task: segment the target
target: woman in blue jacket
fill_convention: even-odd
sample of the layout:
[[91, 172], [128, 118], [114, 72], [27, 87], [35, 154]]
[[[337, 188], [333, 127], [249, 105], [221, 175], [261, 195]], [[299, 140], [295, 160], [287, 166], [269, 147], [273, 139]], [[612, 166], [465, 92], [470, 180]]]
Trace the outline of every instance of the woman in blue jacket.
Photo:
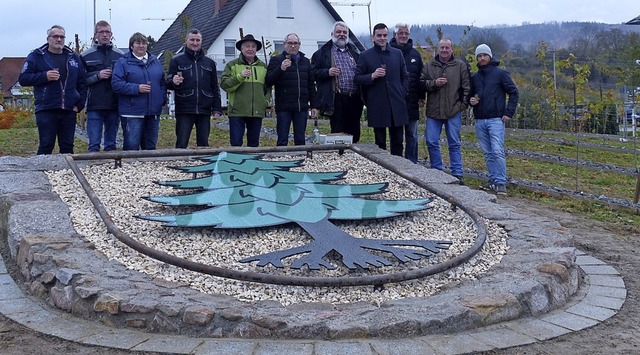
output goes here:
[[157, 58], [147, 52], [148, 40], [143, 34], [137, 32], [132, 35], [129, 41], [129, 47], [130, 51], [120, 58], [114, 66], [112, 78], [112, 87], [114, 92], [119, 95], [118, 104], [119, 113], [123, 122], [124, 132], [123, 150], [154, 150], [157, 144], [161, 111], [166, 102], [166, 86], [162, 64]]

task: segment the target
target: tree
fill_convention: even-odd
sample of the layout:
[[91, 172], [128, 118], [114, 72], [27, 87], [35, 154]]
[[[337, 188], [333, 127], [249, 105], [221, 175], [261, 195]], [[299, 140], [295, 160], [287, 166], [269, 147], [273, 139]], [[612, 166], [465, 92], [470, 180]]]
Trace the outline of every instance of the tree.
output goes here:
[[389, 260], [366, 249], [391, 253], [401, 262], [428, 257], [450, 246], [451, 242], [427, 240], [395, 240], [355, 238], [337, 227], [329, 220], [355, 220], [393, 217], [403, 213], [428, 209], [432, 199], [403, 200], [395, 201], [364, 198], [360, 196], [383, 193], [387, 188], [388, 183], [362, 184], [329, 184], [344, 177], [347, 172], [311, 172], [289, 171], [290, 168], [302, 166], [304, 160], [286, 161], [263, 161], [260, 155], [240, 154], [224, 152], [203, 159], [207, 163], [199, 166], [177, 168], [186, 173], [211, 173], [207, 176], [188, 180], [168, 181], [159, 181], [158, 184], [183, 189], [198, 189], [196, 193], [173, 196], [147, 197], [148, 200], [172, 206], [205, 206], [205, 209], [184, 214], [161, 216], [139, 216], [144, 219], [163, 222], [165, 226], [231, 228], [251, 228], [277, 225], [294, 222], [310, 234], [314, 241], [302, 246], [245, 258], [241, 262], [258, 262], [258, 266], [272, 265], [283, 268], [282, 259], [304, 253], [308, 253], [292, 263], [291, 268], [299, 269], [305, 265], [314, 271], [322, 266], [330, 270], [336, 267], [324, 258], [333, 252], [340, 254], [344, 265], [351, 269], [387, 266], [392, 264]]

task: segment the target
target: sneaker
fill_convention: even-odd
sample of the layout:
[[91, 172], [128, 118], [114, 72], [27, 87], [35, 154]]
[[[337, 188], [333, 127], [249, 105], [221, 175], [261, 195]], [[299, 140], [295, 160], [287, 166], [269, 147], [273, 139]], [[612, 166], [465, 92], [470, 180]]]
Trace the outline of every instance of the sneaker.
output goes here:
[[494, 192], [496, 189], [494, 184], [489, 182], [489, 183], [481, 185], [480, 184], [480, 189], [484, 191], [487, 191]]
[[506, 186], [505, 184], [496, 184], [495, 186], [495, 190], [498, 195], [507, 195]]

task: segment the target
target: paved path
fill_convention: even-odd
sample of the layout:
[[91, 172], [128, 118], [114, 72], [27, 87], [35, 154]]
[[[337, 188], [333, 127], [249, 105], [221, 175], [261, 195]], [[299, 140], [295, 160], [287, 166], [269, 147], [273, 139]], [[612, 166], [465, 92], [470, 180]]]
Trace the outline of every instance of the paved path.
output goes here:
[[622, 277], [615, 269], [600, 260], [580, 252], [576, 261], [586, 275], [585, 284], [564, 309], [551, 312], [537, 318], [526, 318], [455, 334], [433, 335], [401, 339], [358, 339], [334, 341], [316, 340], [225, 339], [203, 338], [148, 333], [125, 329], [110, 328], [99, 323], [77, 318], [43, 305], [24, 294], [9, 274], [1, 256], [0, 259], [0, 312], [12, 320], [40, 333], [87, 345], [95, 345], [117, 349], [137, 351], [162, 352], [181, 354], [200, 354], [223, 353], [227, 355], [236, 354], [353, 354], [361, 355], [374, 354], [406, 354], [411, 353], [432, 354], [458, 354], [507, 348], [546, 340], [593, 326], [615, 315], [624, 303], [627, 293]]

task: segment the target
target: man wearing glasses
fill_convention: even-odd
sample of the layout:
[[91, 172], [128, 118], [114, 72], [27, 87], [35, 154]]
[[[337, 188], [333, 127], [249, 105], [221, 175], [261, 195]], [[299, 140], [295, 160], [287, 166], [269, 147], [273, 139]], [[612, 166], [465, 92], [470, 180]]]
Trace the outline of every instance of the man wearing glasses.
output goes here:
[[339, 21], [333, 24], [331, 39], [313, 54], [311, 62], [314, 77], [316, 81], [321, 114], [330, 117], [331, 133], [345, 133], [353, 135], [353, 143], [358, 143], [361, 133], [361, 117], [363, 109], [363, 102], [361, 98], [361, 87], [354, 82], [354, 75], [357, 61], [360, 53], [356, 46], [349, 40], [349, 29], [346, 23]]
[[47, 43], [32, 51], [27, 57], [19, 77], [20, 86], [34, 86], [35, 108], [36, 122], [38, 127], [39, 143], [37, 154], [52, 154], [57, 137], [60, 153], [73, 153], [76, 122], [77, 113], [83, 109], [85, 102], [87, 90], [84, 75], [84, 67], [79, 56], [68, 47], [64, 45], [65, 38], [65, 31], [62, 26], [54, 25], [47, 32]]
[[82, 52], [82, 57], [86, 70], [85, 78], [88, 86], [87, 113], [87, 122], [86, 127], [89, 140], [88, 152], [99, 152], [104, 128], [104, 151], [116, 150], [116, 139], [119, 123], [117, 96], [113, 92], [111, 85], [111, 80], [113, 65], [124, 53], [113, 45], [111, 27], [107, 21], [102, 20], [96, 23], [94, 30], [94, 41], [92, 47]]
[[305, 145], [305, 134], [310, 106], [311, 108], [311, 117], [316, 119], [318, 111], [315, 86], [309, 59], [300, 50], [300, 39], [294, 32], [285, 36], [285, 50], [280, 54], [271, 58], [268, 67], [266, 79], [266, 86], [275, 86], [275, 106], [277, 118], [277, 146], [287, 146], [290, 127], [293, 123], [294, 145]]

